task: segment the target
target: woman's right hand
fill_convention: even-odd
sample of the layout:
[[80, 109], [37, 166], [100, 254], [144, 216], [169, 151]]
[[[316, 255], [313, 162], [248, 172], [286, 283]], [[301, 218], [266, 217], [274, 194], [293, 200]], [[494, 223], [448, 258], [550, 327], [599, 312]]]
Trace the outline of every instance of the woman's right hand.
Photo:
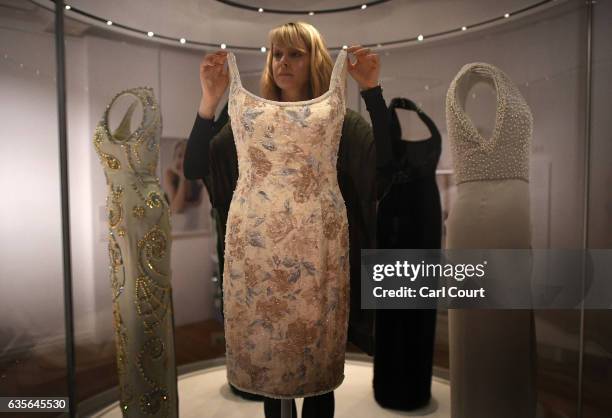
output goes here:
[[205, 55], [200, 65], [200, 80], [202, 92], [202, 99], [200, 105], [199, 113], [203, 117], [213, 118], [219, 102], [223, 96], [229, 84], [229, 76], [228, 71], [225, 67], [228, 51], [220, 51]]

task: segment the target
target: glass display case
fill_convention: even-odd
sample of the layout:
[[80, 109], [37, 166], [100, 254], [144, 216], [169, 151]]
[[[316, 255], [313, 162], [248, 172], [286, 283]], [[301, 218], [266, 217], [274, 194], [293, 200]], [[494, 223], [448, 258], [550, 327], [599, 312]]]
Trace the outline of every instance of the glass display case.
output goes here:
[[[396, 1], [371, 2], [365, 8], [350, 1], [315, 2], [322, 12], [303, 11], [296, 2], [231, 2], [209, 0], [172, 6], [142, 1], [114, 2], [77, 1], [60, 5], [63, 20], [58, 25], [55, 2], [43, 0], [25, 2], [0, 0], [0, 83], [2, 187], [9, 199], [1, 214], [2, 247], [0, 269], [0, 397], [71, 397], [72, 412], [56, 412], [57, 416], [121, 416], [135, 416], [144, 404], [126, 398], [119, 376], [122, 357], [132, 355], [147, 379], [153, 379], [154, 360], [140, 360], [139, 353], [123, 353], [117, 324], [116, 291], [122, 286], [113, 281], [113, 246], [108, 227], [116, 215], [102, 163], [105, 155], [96, 144], [98, 122], [107, 121], [109, 130], [137, 136], [152, 107], [160, 114], [155, 163], [148, 168], [169, 211], [169, 234], [163, 245], [153, 239], [149, 254], [168, 250], [171, 288], [134, 287], [133, 308], [153, 322], [165, 317], [168, 337], [161, 345], [169, 352], [158, 372], [177, 367], [180, 417], [265, 416], [261, 398], [229, 386], [226, 379], [220, 248], [224, 232], [204, 181], [184, 178], [183, 159], [202, 95], [199, 68], [205, 54], [219, 50], [233, 51], [237, 59], [244, 88], [257, 95], [269, 50], [263, 49], [269, 29], [289, 21], [308, 21], [322, 32], [333, 60], [344, 45], [365, 44], [381, 59], [380, 83], [387, 105], [394, 99], [408, 99], [430, 118], [440, 132], [441, 152], [435, 174], [441, 202], [441, 241], [444, 248], [447, 218], [458, 195], [447, 126], [446, 98], [450, 83], [465, 63], [484, 62], [503, 70], [522, 94], [533, 115], [529, 182], [532, 249], [612, 249], [612, 147], [609, 111], [612, 99], [612, 50], [607, 45], [612, 33], [612, 2], [506, 0], [495, 5], [479, 0], [404, 3]], [[535, 330], [537, 418], [605, 418], [612, 412], [612, 353], [611, 310], [578, 309], [534, 311]], [[400, 361], [432, 361], [431, 400], [411, 411], [423, 417], [461, 417], [451, 412], [449, 314], [440, 308], [428, 329], [416, 326], [401, 339], [408, 348], [434, 335], [432, 343], [423, 343], [421, 357], [405, 358], [389, 349]], [[335, 392], [335, 417], [404, 416], [410, 412], [381, 407], [372, 393], [373, 357], [348, 341], [344, 383]], [[475, 127], [487, 137], [495, 128], [497, 91], [479, 83], [467, 95], [465, 107]], [[417, 112], [397, 108], [401, 139], [415, 144], [433, 135]], [[346, 106], [371, 123], [358, 83], [348, 75]], [[134, 102], [133, 96], [116, 94], [145, 86], [156, 102]], [[415, 376], [389, 376], [395, 381], [411, 380]], [[142, 201], [154, 207], [155, 199], [150, 194]], [[10, 412], [7, 416], [24, 417], [30, 413]], [[406, 201], [419, 201], [421, 195], [406, 196]], [[151, 359], [160, 353], [148, 345]], [[136, 209], [124, 217], [139, 217]], [[225, 111], [220, 104], [216, 118]]]

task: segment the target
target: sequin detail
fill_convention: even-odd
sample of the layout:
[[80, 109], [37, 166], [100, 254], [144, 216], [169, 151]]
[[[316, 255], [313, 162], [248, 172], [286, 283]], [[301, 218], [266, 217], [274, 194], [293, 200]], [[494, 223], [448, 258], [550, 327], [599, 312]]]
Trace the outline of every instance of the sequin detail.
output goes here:
[[239, 177], [227, 218], [224, 278], [223, 283], [228, 381], [238, 389], [275, 398], [314, 396], [335, 389], [344, 379], [344, 357], [347, 338], [349, 273], [348, 264], [348, 223], [345, 206], [337, 180], [337, 156], [346, 107], [345, 99], [346, 51], [341, 51], [333, 70], [328, 92], [314, 99], [301, 102], [276, 102], [258, 97], [242, 88], [233, 53], [228, 54], [231, 81], [228, 110], [238, 157]]
[[[117, 366], [119, 381], [119, 401], [123, 416], [141, 416], [178, 417], [175, 357], [174, 353], [170, 273], [170, 223], [168, 206], [163, 198], [159, 180], [155, 175], [159, 150], [159, 141], [162, 129], [160, 111], [150, 88], [136, 88], [120, 92], [111, 100], [95, 130], [93, 142], [105, 173], [107, 188], [107, 209], [109, 232], [108, 247]], [[134, 98], [118, 127], [112, 133], [108, 125], [108, 116], [117, 99], [125, 96]], [[138, 104], [142, 105], [143, 119], [133, 132], [130, 128], [132, 114]]]
[[[446, 96], [446, 116], [448, 133], [452, 150], [456, 183], [481, 180], [518, 179], [529, 181], [529, 159], [533, 121], [530, 109], [517, 87], [503, 71], [490, 64], [482, 63], [471, 63], [463, 66], [451, 83]], [[465, 95], [475, 81], [485, 81], [495, 89], [497, 94], [495, 125], [490, 139], [485, 139], [475, 127], [464, 111]], [[471, 85], [465, 85], [468, 74]]]

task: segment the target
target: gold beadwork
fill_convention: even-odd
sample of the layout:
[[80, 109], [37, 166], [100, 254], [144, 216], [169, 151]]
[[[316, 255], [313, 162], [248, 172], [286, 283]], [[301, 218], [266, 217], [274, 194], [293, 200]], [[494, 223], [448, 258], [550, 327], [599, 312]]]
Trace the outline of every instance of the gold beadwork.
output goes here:
[[162, 416], [166, 416], [168, 408], [168, 405], [166, 401], [167, 397], [167, 390], [159, 387], [155, 387], [154, 389], [142, 395], [139, 402], [140, 408], [143, 413], [147, 415], [151, 415], [156, 414], [163, 408]]
[[141, 275], [136, 280], [135, 286], [136, 298], [135, 302], [138, 314], [142, 319], [146, 332], [151, 333], [158, 327], [165, 317], [170, 305], [170, 301], [171, 291], [169, 286], [163, 286], [156, 283], [149, 277], [145, 275]]
[[[176, 392], [169, 257], [170, 244], [169, 239], [170, 225], [166, 202], [155, 172], [159, 155], [159, 141], [162, 129], [160, 112], [154, 98], [152, 89], [140, 87], [123, 91], [112, 98], [95, 130], [93, 144], [103, 166], [108, 187], [107, 208], [109, 231], [108, 251], [110, 262], [109, 271], [112, 289], [116, 355], [119, 384], [119, 401], [123, 414], [176, 417], [176, 398], [168, 395]], [[130, 133], [129, 122], [136, 102], [132, 102], [118, 129], [111, 133], [108, 124], [109, 111], [116, 100], [123, 95], [133, 95], [143, 105], [143, 116], [138, 128]], [[150, 231], [142, 236], [143, 229]], [[117, 239], [128, 236], [134, 239]], [[159, 207], [163, 210], [148, 210]]]
[[138, 243], [138, 245], [140, 260], [146, 261], [148, 268], [159, 274], [164, 274], [158, 271], [152, 264], [152, 259], [160, 260], [165, 256], [167, 247], [167, 239], [165, 234], [156, 224]]
[[151, 208], [158, 208], [162, 206], [162, 200], [160, 195], [156, 192], [149, 192], [149, 193], [146, 200], [145, 201], [147, 205]]
[[94, 146], [97, 153], [102, 163], [106, 165], [109, 169], [113, 170], [117, 170], [121, 168], [121, 166], [118, 159], [112, 155], [104, 152], [101, 149], [101, 145], [104, 139], [103, 127], [98, 126], [95, 130], [94, 137]]
[[112, 229], [116, 227], [120, 224], [123, 218], [123, 214], [121, 201], [123, 193], [123, 187], [120, 185], [115, 185], [111, 183], [110, 186], [109, 195], [107, 198], [107, 205], [109, 224], [110, 228]]
[[147, 383], [155, 387], [158, 383], [146, 372], [154, 368], [149, 364], [145, 365], [145, 360], [149, 359], [152, 361], [160, 361], [165, 353], [165, 347], [163, 341], [157, 337], [152, 337], [146, 341], [137, 356], [137, 366], [140, 373]]
[[140, 219], [144, 217], [145, 215], [145, 208], [141, 206], [134, 206], [132, 212], [133, 216]]
[[154, 176], [156, 172], [156, 168], [157, 164], [156, 161], [151, 161], [147, 166], [149, 174], [153, 176]]
[[133, 391], [127, 381], [126, 374], [128, 371], [129, 361], [127, 351], [128, 336], [126, 328], [121, 317], [119, 304], [115, 301], [113, 303], [113, 316], [115, 332], [115, 341], [117, 365], [118, 372], [120, 383], [120, 403], [124, 411], [128, 410], [128, 405], [133, 399]]
[[125, 283], [125, 273], [121, 251], [120, 247], [116, 241], [113, 234], [111, 232], [109, 235], [108, 250], [110, 262], [110, 270], [111, 286], [113, 293], [113, 300], [116, 300], [123, 291]]

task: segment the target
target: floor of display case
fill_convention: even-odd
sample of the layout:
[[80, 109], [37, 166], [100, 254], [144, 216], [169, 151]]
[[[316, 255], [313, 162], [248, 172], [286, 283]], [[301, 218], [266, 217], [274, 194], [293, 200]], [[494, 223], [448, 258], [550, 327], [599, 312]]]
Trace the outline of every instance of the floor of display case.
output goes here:
[[[436, 418], [450, 418], [450, 389], [447, 381], [434, 377], [432, 384], [432, 400], [428, 406], [411, 412], [403, 412], [383, 409], [375, 402], [372, 391], [372, 363], [355, 360], [347, 360], [345, 367], [345, 380], [335, 392], [335, 418], [345, 418], [414, 416]], [[203, 409], [207, 418], [222, 418], [264, 417], [262, 402], [247, 401], [233, 394], [226, 381], [226, 370], [224, 364], [184, 374], [179, 377], [179, 394], [180, 416], [184, 418], [193, 417], [201, 418]], [[117, 402], [92, 415], [96, 418], [121, 418], [122, 415]], [[298, 416], [301, 409], [302, 399], [297, 398]]]

